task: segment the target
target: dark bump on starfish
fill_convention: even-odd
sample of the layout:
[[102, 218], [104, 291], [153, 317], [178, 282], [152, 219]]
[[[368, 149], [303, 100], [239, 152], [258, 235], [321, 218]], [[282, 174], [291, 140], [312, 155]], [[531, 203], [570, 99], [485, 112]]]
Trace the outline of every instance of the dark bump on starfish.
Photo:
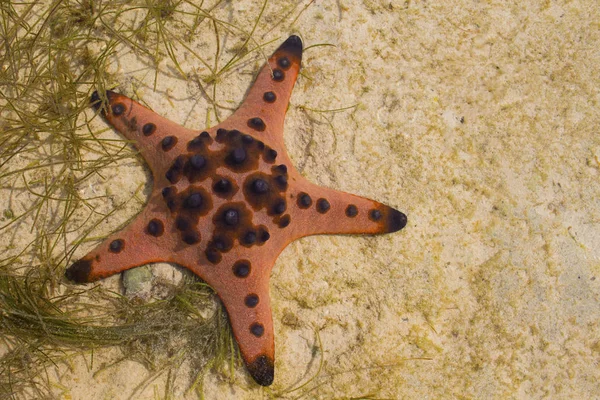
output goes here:
[[228, 237], [224, 236], [218, 236], [213, 238], [212, 243], [214, 247], [218, 250], [222, 252], [225, 252], [231, 249], [232, 245], [231, 241]]
[[96, 110], [98, 110], [102, 104], [101, 101], [100, 97], [97, 91], [95, 91], [92, 94], [91, 98], [90, 96], [90, 103], [92, 107]]
[[386, 226], [385, 224], [387, 234], [398, 231], [405, 227], [407, 223], [407, 216], [403, 213], [395, 209], [390, 208], [388, 214], [387, 213]]
[[66, 269], [65, 274], [66, 278], [74, 282], [79, 283], [85, 283], [89, 281], [89, 276], [91, 272], [91, 268], [92, 262], [86, 259], [81, 259], [72, 264], [70, 267]]
[[301, 60], [303, 48], [302, 40], [296, 35], [292, 35], [278, 48], [277, 52], [282, 51], [286, 51], [289, 55], [297, 57]]
[[277, 64], [278, 66], [285, 70], [287, 70], [291, 65], [291, 63], [288, 57], [284, 56], [279, 58], [278, 57]]
[[297, 203], [298, 207], [302, 209], [306, 209], [310, 207], [312, 204], [312, 198], [307, 193], [301, 192], [298, 197], [297, 199]]
[[163, 188], [161, 193], [162, 193], [163, 198], [167, 198], [168, 197], [172, 194], [173, 194], [173, 188], [171, 187], [166, 187], [164, 188]]
[[232, 183], [228, 180], [224, 178], [217, 180], [213, 185], [213, 190], [218, 193], [222, 193], [221, 194], [230, 192], [232, 189]]
[[288, 188], [287, 187], [288, 180], [286, 176], [284, 175], [280, 175], [276, 177], [275, 176], [275, 181], [276, 181], [278, 185], [284, 189]]
[[189, 159], [189, 163], [191, 167], [197, 170], [199, 170], [206, 166], [207, 163], [206, 158], [199, 154], [195, 154]]
[[254, 142], [254, 138], [250, 135], [245, 134], [245, 135], [242, 136], [242, 142], [247, 145], [252, 143]]
[[114, 104], [111, 108], [112, 114], [115, 116], [119, 116], [123, 114], [126, 110], [126, 109], [125, 105], [121, 103], [116, 103], [118, 104]]
[[247, 123], [248, 127], [261, 132], [265, 130], [266, 126], [264, 122], [261, 118], [257, 117], [253, 117], [255, 118], [250, 118]]
[[201, 207], [203, 203], [203, 199], [201, 194], [199, 193], [191, 193], [184, 201], [184, 207], [187, 208], [199, 208]]
[[173, 211], [176, 207], [176, 203], [173, 199], [169, 199], [166, 204], [169, 209], [169, 210]]
[[345, 211], [346, 216], [352, 218], [358, 215], [358, 210], [356, 206], [352, 204], [351, 204], [349, 205], [348, 205]]
[[279, 82], [283, 81], [285, 79], [285, 75], [283, 71], [282, 70], [277, 68], [278, 69], [274, 69], [272, 75], [273, 80]]
[[274, 364], [272, 360], [265, 355], [261, 355], [252, 362], [245, 364], [250, 374], [257, 383], [262, 386], [267, 386], [271, 385], [274, 380]]
[[249, 231], [244, 235], [243, 240], [243, 244], [250, 245], [254, 244], [257, 240], [257, 236], [256, 232], [252, 231]]
[[222, 258], [222, 255], [216, 249], [212, 248], [208, 248], [205, 252], [205, 257], [206, 255], [207, 260], [213, 264], [216, 264], [220, 262]]
[[240, 220], [240, 216], [238, 210], [232, 208], [226, 210], [223, 215], [223, 221], [229, 226], [234, 226], [238, 224]]
[[166, 136], [161, 142], [161, 144], [163, 151], [168, 151], [172, 149], [177, 143], [177, 139], [176, 137], [171, 135], [172, 136]]
[[264, 242], [268, 241], [270, 239], [270, 235], [268, 231], [264, 230], [266, 231], [262, 231], [260, 234], [261, 241]]
[[290, 225], [291, 219], [290, 215], [284, 215], [279, 221], [278, 225], [280, 228], [284, 228]]
[[144, 136], [149, 136], [153, 134], [156, 130], [156, 125], [153, 123], [146, 123], [142, 128], [142, 132]]
[[219, 128], [217, 131], [216, 136], [216, 140], [220, 142], [221, 141], [222, 141], [224, 136], [226, 136], [228, 131], [227, 130], [223, 128]]
[[182, 238], [184, 242], [190, 245], [200, 242], [200, 235], [199, 233], [194, 231], [190, 231], [185, 233]]
[[327, 199], [321, 198], [317, 200], [317, 203], [316, 208], [319, 213], [323, 214], [329, 211], [330, 207], [330, 204]]
[[256, 179], [252, 182], [251, 187], [252, 191], [256, 194], [264, 194], [268, 192], [269, 190], [269, 185], [267, 181], [263, 179], [259, 178], [257, 179]]
[[265, 161], [271, 163], [275, 161], [278, 153], [277, 152], [276, 150], [269, 148], [267, 148], [264, 154], [264, 157]]
[[233, 246], [233, 243], [231, 238], [227, 235], [215, 235], [209, 243], [207, 247], [212, 248], [217, 250], [220, 252], [226, 252], [230, 250]]
[[270, 103], [274, 103], [276, 100], [276, 95], [274, 92], [270, 91], [264, 93], [263, 98], [264, 101]]
[[282, 214], [285, 212], [286, 208], [286, 204], [285, 200], [281, 199], [274, 204], [273, 209], [273, 213], [277, 215]]
[[181, 177], [182, 171], [185, 164], [185, 157], [180, 155], [175, 160], [172, 165], [169, 169], [165, 174], [166, 179], [173, 184], [177, 183]]
[[113, 240], [109, 245], [109, 251], [113, 253], [119, 253], [124, 249], [125, 245], [125, 244], [124, 240], [120, 239], [115, 239], [117, 240]]
[[273, 168], [273, 170], [282, 174], [287, 174], [287, 166], [285, 164], [281, 164]]
[[259, 301], [259, 296], [253, 293], [246, 296], [244, 302], [246, 306], [250, 308], [254, 308], [258, 305]]
[[146, 231], [149, 235], [156, 237], [158, 237], [162, 235], [164, 231], [164, 227], [163, 222], [157, 219], [153, 219], [148, 223]]
[[264, 326], [261, 324], [257, 322], [254, 322], [250, 327], [250, 331], [254, 336], [258, 337], [262, 337], [264, 333]]
[[383, 216], [380, 210], [374, 209], [369, 212], [369, 219], [375, 222], [379, 221], [382, 217]]
[[237, 165], [241, 164], [246, 160], [247, 156], [246, 152], [243, 147], [239, 147], [232, 150], [228, 158], [229, 163], [237, 164]]
[[234, 264], [233, 268], [233, 272], [236, 277], [241, 278], [246, 278], [250, 273], [251, 269], [251, 265], [249, 261], [245, 260], [239, 260]]
[[211, 140], [210, 136], [207, 131], [203, 131], [189, 142], [188, 141], [187, 149], [191, 151], [192, 150], [204, 147], [206, 142], [210, 142]]
[[181, 231], [185, 231], [189, 229], [191, 224], [190, 223], [188, 220], [182, 217], [177, 217], [175, 221], [175, 228]]

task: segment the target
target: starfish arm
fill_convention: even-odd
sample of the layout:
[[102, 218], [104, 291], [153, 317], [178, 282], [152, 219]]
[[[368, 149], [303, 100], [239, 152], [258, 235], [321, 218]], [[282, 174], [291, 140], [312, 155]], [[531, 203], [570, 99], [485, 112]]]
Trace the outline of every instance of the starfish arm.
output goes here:
[[[198, 255], [194, 252], [176, 254], [174, 262], [180, 265], [185, 266], [208, 283], [215, 291], [221, 300], [228, 314], [232, 331], [243, 359], [250, 374], [259, 385], [268, 386], [274, 381], [274, 334], [269, 289], [270, 274], [278, 254], [276, 247], [267, 243], [262, 246], [249, 249], [237, 247], [222, 254], [222, 259], [214, 265], [207, 261], [198, 263]], [[273, 249], [268, 252], [263, 251], [265, 246]]]
[[248, 285], [244, 284], [239, 291], [221, 291], [219, 295], [227, 311], [234, 336], [247, 369], [255, 381], [262, 386], [270, 386], [274, 379], [274, 359], [275, 355], [273, 326], [268, 284], [268, 275], [261, 280], [257, 280]]
[[147, 207], [131, 222], [123, 229], [111, 235], [85, 256], [68, 267], [65, 274], [69, 280], [79, 283], [92, 282], [137, 266], [155, 262], [170, 262], [169, 253], [164, 249], [171, 248], [176, 244], [172, 242], [176, 239], [171, 235], [164, 234], [167, 228], [164, 222], [164, 215]]
[[302, 40], [297, 36], [293, 35], [288, 38], [273, 54], [262, 68], [243, 102], [236, 112], [219, 126], [226, 129], [242, 129], [239, 127], [248, 127], [247, 132], [274, 146], [284, 149], [283, 132], [284, 120], [290, 97], [299, 72], [302, 55]]
[[96, 110], [100, 109], [101, 114], [107, 123], [129, 140], [131, 140], [149, 166], [154, 175], [155, 181], [162, 179], [167, 165], [171, 164], [190, 139], [199, 133], [181, 126], [161, 116], [135, 101], [123, 95], [107, 90], [105, 94], [107, 102], [103, 107], [103, 99], [98, 92], [94, 92], [91, 98], [91, 104]]
[[407, 224], [407, 218], [405, 214], [389, 206], [373, 200], [328, 188], [320, 187], [305, 180], [297, 185], [292, 202], [290, 227], [295, 238], [318, 234], [378, 234], [395, 232], [401, 230]]

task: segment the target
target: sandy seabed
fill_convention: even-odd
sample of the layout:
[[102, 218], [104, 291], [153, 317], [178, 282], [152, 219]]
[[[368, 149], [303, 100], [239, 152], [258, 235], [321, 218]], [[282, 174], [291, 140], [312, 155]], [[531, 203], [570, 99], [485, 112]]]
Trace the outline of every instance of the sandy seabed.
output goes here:
[[[409, 222], [403, 232], [382, 236], [314, 236], [294, 242], [282, 253], [272, 272], [271, 285], [277, 356], [274, 392], [299, 385], [314, 375], [323, 356], [323, 369], [304, 398], [507, 398], [594, 398], [600, 394], [600, 90], [600, 5], [596, 1], [508, 2], [339, 0], [313, 2], [292, 26], [283, 24], [263, 38], [275, 40], [265, 51], [268, 55], [288, 34], [300, 34], [306, 46], [327, 43], [307, 50], [286, 118], [285, 141], [292, 160], [305, 177], [318, 184], [376, 199], [407, 213]], [[127, 362], [95, 376], [83, 363], [60, 382], [67, 389], [63, 398], [82, 399], [126, 398], [146, 375], [141, 365]], [[154, 111], [189, 127], [203, 129], [208, 105], [189, 97], [189, 86], [166, 75], [160, 78], [156, 93], [149, 88], [137, 93]], [[206, 398], [268, 399], [269, 393], [253, 384], [239, 367], [234, 385], [209, 375], [205, 387]], [[262, 61], [243, 65], [220, 86], [221, 98], [240, 103]], [[105, 183], [102, 191], [126, 197], [147, 178], [139, 164]], [[152, 75], [128, 54], [114, 68], [123, 75], [122, 87]], [[261, 5], [246, 0], [230, 5], [232, 13], [257, 16]], [[153, 398], [159, 379], [135, 398]], [[277, 15], [277, 3], [268, 6], [264, 26]], [[324, 114], [307, 111], [337, 109], [358, 105], [343, 112]], [[94, 355], [100, 362], [115, 356], [109, 352]], [[314, 351], [318, 330], [323, 351]]]

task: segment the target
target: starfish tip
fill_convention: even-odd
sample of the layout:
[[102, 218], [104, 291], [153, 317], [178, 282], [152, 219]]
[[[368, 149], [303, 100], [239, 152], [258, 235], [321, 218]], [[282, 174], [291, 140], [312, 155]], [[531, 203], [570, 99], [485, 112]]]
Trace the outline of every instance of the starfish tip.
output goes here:
[[90, 260], [85, 259], [81, 259], [71, 265], [65, 272], [66, 278], [74, 282], [79, 283], [84, 283], [89, 282], [89, 277], [91, 270], [92, 264]]
[[251, 362], [247, 364], [247, 368], [250, 374], [257, 383], [262, 386], [267, 386], [271, 385], [274, 379], [274, 364], [273, 360], [264, 355], [261, 355]]
[[403, 213], [397, 210], [392, 208], [390, 213], [388, 214], [387, 223], [387, 232], [390, 233], [398, 231], [402, 229], [406, 226], [407, 222], [407, 216]]
[[285, 50], [301, 59], [303, 49], [303, 45], [302, 41], [299, 36], [291, 35], [279, 48], [279, 50]]

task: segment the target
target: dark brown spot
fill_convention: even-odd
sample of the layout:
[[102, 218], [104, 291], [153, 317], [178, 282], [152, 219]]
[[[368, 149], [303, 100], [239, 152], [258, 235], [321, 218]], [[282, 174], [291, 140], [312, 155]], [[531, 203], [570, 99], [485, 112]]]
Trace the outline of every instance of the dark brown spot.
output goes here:
[[276, 96], [274, 92], [270, 91], [269, 92], [265, 92], [263, 96], [263, 100], [269, 103], [272, 103], [276, 101]]
[[264, 242], [268, 241], [270, 239], [270, 235], [268, 231], [265, 230], [260, 233], [261, 241]]
[[271, 385], [274, 379], [274, 365], [273, 360], [264, 355], [261, 355], [251, 362], [246, 364], [247, 369], [250, 374], [257, 383], [262, 386], [267, 386]]
[[124, 249], [125, 245], [125, 244], [124, 240], [120, 239], [115, 239], [117, 240], [113, 240], [109, 245], [109, 251], [113, 253], [119, 253]]
[[228, 209], [224, 212], [223, 216], [223, 220], [226, 224], [230, 226], [234, 226], [238, 224], [240, 219], [239, 212], [235, 209]]
[[307, 193], [301, 192], [298, 196], [297, 200], [297, 204], [299, 208], [303, 209], [307, 209], [308, 208], [312, 205], [312, 201], [311, 197]]
[[277, 60], [277, 62], [278, 66], [285, 70], [287, 70], [290, 66], [291, 64], [289, 58], [285, 56], [281, 57]]
[[287, 170], [288, 170], [286, 165], [285, 164], [281, 164], [273, 168], [273, 170], [276, 172], [283, 174], [287, 174]]
[[152, 123], [147, 123], [143, 126], [142, 131], [142, 132], [144, 136], [148, 136], [152, 135], [155, 131], [156, 129], [156, 125]]
[[264, 157], [265, 161], [271, 163], [275, 161], [278, 153], [277, 152], [276, 150], [269, 148], [265, 151]]
[[290, 215], [285, 215], [280, 218], [278, 226], [281, 228], [284, 228], [288, 226], [290, 224], [291, 220], [291, 219]]
[[221, 197], [227, 198], [231, 198], [233, 194], [237, 191], [237, 186], [234, 186], [230, 180], [224, 178], [220, 178], [214, 183], [212, 187], [214, 192]]
[[200, 234], [197, 232], [193, 231], [189, 231], [185, 233], [184, 232], [182, 239], [184, 242], [190, 245], [200, 242]]
[[278, 185], [285, 189], [287, 186], [288, 181], [287, 176], [283, 175], [278, 175], [280, 176], [275, 177], [275, 181], [276, 181]]
[[181, 177], [184, 165], [185, 165], [185, 157], [180, 155], [176, 158], [171, 166], [167, 172], [166, 171], [165, 177], [173, 184], [177, 183]]
[[187, 208], [199, 208], [202, 206], [203, 202], [203, 198], [201, 194], [199, 193], [191, 193], [184, 201], [184, 207]]
[[176, 144], [177, 143], [177, 139], [176, 137], [171, 135], [172, 136], [166, 136], [161, 142], [161, 144], [163, 151], [168, 151], [173, 148]]
[[257, 322], [254, 322], [250, 327], [250, 331], [254, 336], [259, 337], [263, 336], [264, 332], [264, 326], [261, 324]]
[[258, 305], [259, 301], [259, 297], [255, 294], [250, 294], [246, 296], [244, 302], [247, 307], [252, 308], [256, 307]]
[[233, 247], [233, 243], [230, 237], [225, 235], [215, 235], [211, 241], [209, 242], [208, 247], [212, 247], [220, 252], [227, 252]]
[[261, 118], [257, 117], [256, 117], [249, 119], [247, 123], [248, 126], [253, 129], [261, 132], [265, 130], [266, 126], [264, 122]]
[[189, 142], [188, 143], [187, 148], [190, 152], [191, 151], [199, 149], [202, 149], [206, 147], [206, 144], [210, 144], [212, 140], [208, 132], [204, 131], [201, 133]]
[[172, 187], [166, 187], [164, 188], [163, 188], [161, 193], [162, 193], [163, 198], [166, 198], [172, 195], [174, 190]]
[[250, 231], [246, 233], [243, 238], [243, 243], [249, 245], [254, 244], [257, 240], [257, 236], [256, 232], [252, 231]]
[[77, 283], [85, 283], [89, 281], [89, 276], [91, 272], [92, 264], [90, 260], [85, 259], [81, 259], [72, 264], [65, 272], [66, 278]]
[[179, 231], [184, 231], [188, 230], [191, 226], [190, 222], [186, 219], [182, 217], [177, 217], [175, 221], [175, 225], [176, 229], [181, 230]]
[[190, 157], [189, 162], [190, 166], [195, 169], [199, 170], [205, 167], [207, 163], [206, 159], [202, 155], [196, 154], [195, 154], [194, 155]]
[[282, 214], [285, 212], [286, 208], [286, 203], [284, 199], [279, 199], [275, 204], [273, 208], [273, 213], [277, 215]]
[[213, 264], [216, 264], [220, 262], [222, 258], [221, 253], [220, 255], [219, 251], [214, 248], [209, 248], [205, 250], [205, 255], [207, 259], [207, 260]]
[[251, 268], [250, 262], [246, 260], [240, 260], [235, 263], [233, 267], [233, 272], [235, 276], [241, 278], [245, 278], [250, 274]]
[[358, 213], [358, 210], [356, 206], [352, 204], [350, 205], [348, 205], [345, 211], [346, 216], [350, 217], [351, 218], [355, 217]]
[[236, 164], [238, 165], [243, 163], [246, 159], [246, 152], [243, 147], [239, 147], [234, 149], [233, 149], [230, 154], [228, 160], [231, 163]]
[[382, 212], [376, 209], [374, 209], [369, 212], [369, 219], [376, 222], [377, 221], [379, 221], [382, 217]]
[[319, 213], [323, 214], [329, 211], [330, 207], [330, 204], [327, 199], [321, 198], [317, 200], [317, 203], [316, 208]]
[[284, 80], [285, 76], [284, 72], [280, 69], [276, 69], [272, 71], [274, 72], [273, 73], [272, 77], [274, 81], [280, 82]]
[[114, 116], [118, 116], [122, 115], [125, 111], [126, 109], [125, 105], [121, 103], [117, 103], [111, 107], [112, 113]]
[[264, 194], [268, 192], [269, 190], [269, 185], [266, 180], [258, 178], [258, 179], [253, 180], [251, 184], [251, 191], [257, 194]]
[[158, 237], [162, 235], [164, 231], [164, 227], [163, 222], [157, 219], [153, 219], [148, 223], [146, 232], [152, 236], [157, 237]]

